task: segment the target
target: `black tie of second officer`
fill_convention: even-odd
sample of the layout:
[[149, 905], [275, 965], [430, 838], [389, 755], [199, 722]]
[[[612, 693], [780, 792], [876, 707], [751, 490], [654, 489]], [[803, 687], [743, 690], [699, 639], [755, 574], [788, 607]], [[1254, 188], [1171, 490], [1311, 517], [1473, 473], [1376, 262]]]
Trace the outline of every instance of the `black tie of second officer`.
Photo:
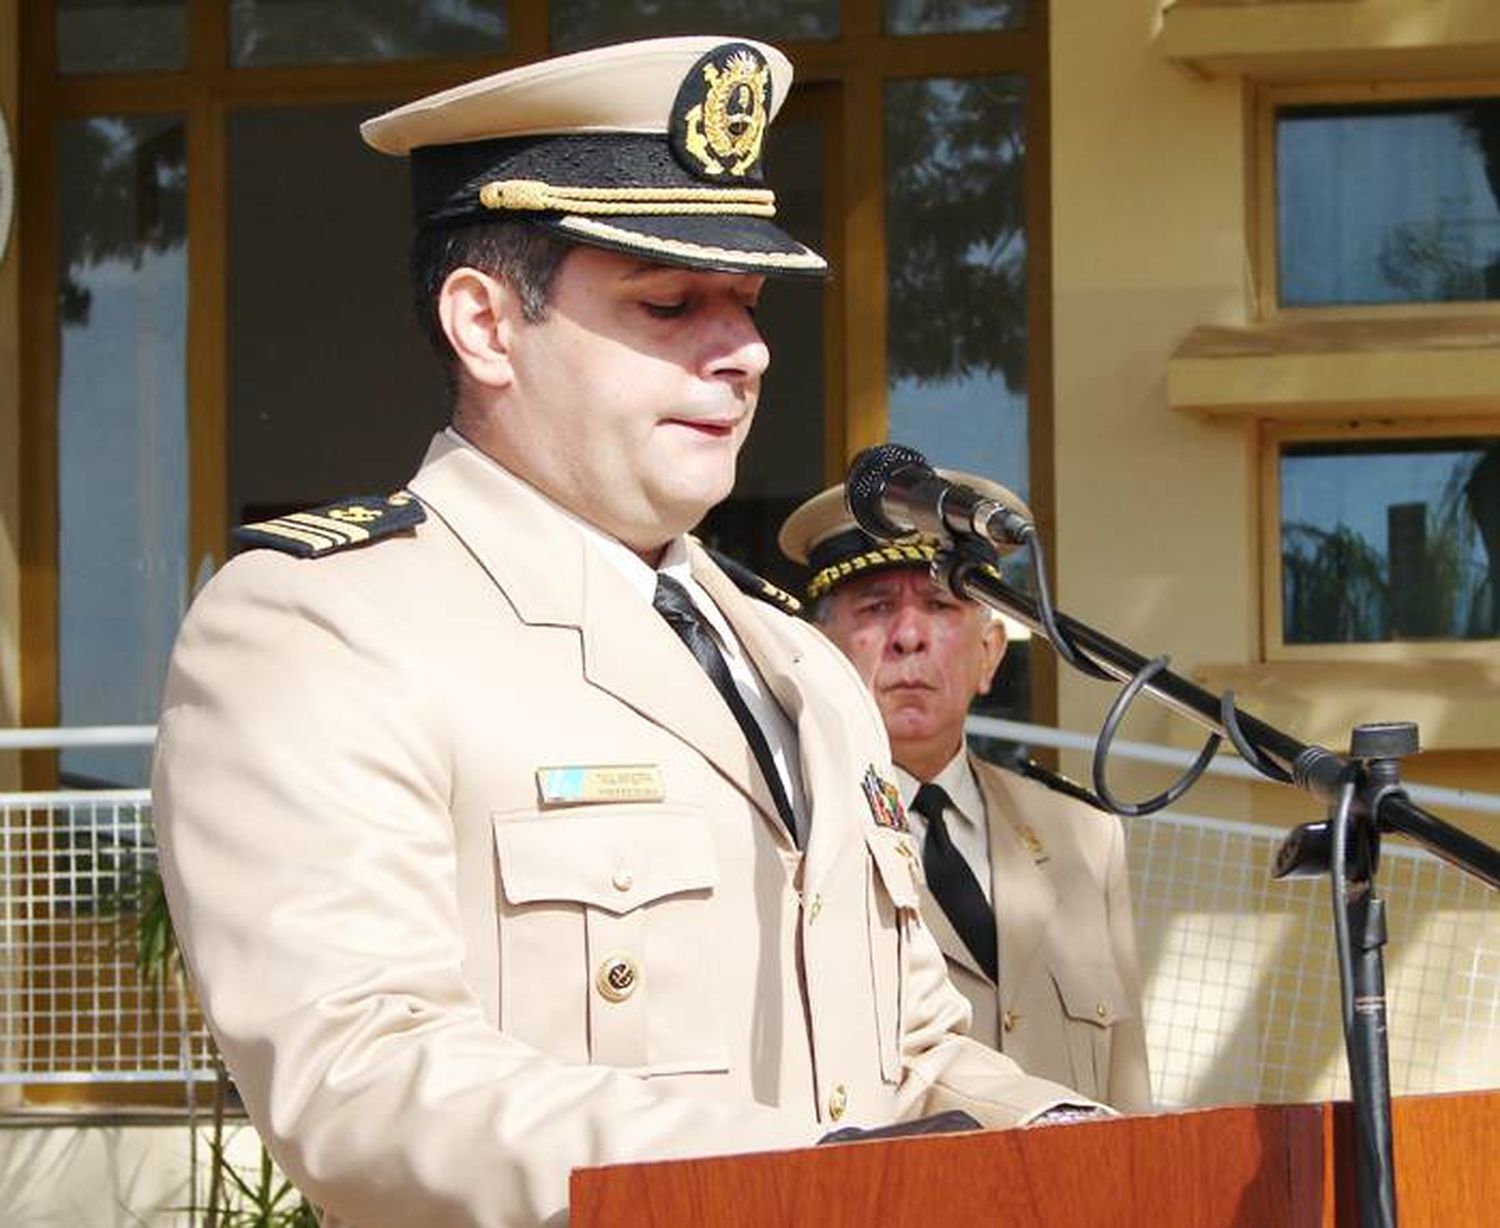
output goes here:
[[759, 768], [769, 788], [780, 816], [795, 841], [798, 837], [795, 816], [763, 730], [748, 708], [735, 683], [712, 631], [704, 623], [691, 598], [681, 584], [664, 574], [658, 574], [653, 606], [683, 642], [709, 677], [727, 704], [744, 734]]
[[922, 860], [925, 876], [933, 895], [980, 967], [992, 981], [997, 980], [998, 960], [994, 913], [973, 871], [953, 842], [947, 828], [944, 812], [952, 805], [946, 791], [939, 785], [929, 782], [921, 785], [912, 803], [912, 809], [923, 816], [927, 824]]

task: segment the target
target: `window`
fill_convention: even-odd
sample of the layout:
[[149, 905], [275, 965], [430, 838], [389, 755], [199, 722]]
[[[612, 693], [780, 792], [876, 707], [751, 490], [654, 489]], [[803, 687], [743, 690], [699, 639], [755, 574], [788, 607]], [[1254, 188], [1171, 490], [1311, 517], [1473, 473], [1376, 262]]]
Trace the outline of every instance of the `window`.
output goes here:
[[[167, 659], [187, 595], [187, 403], [185, 374], [187, 333], [186, 134], [181, 115], [94, 116], [61, 124], [57, 132], [57, 177], [61, 204], [58, 249], [59, 380], [57, 390], [57, 636], [59, 647], [59, 714], [72, 725], [149, 723], [154, 719]], [[145, 785], [150, 752], [138, 749], [71, 749], [61, 765], [64, 782], [84, 787]]]
[[1240, 410], [1262, 417], [1263, 646], [1266, 659], [1426, 661], [1493, 654], [1500, 632], [1496, 601], [1500, 533], [1500, 391], [1488, 375], [1500, 296], [1500, 90], [1469, 85], [1460, 90], [1413, 84], [1264, 87], [1260, 95], [1260, 259], [1262, 320], [1221, 351], [1220, 374], [1225, 400], [1261, 397]]
[[1405, 427], [1283, 427], [1272, 430], [1265, 450], [1267, 494], [1275, 509], [1266, 576], [1268, 656], [1288, 658], [1338, 655], [1386, 658], [1492, 653], [1500, 636], [1500, 420]]
[[[886, 358], [890, 437], [922, 452], [932, 463], [988, 476], [1029, 499], [1028, 404], [1029, 353], [1029, 275], [1026, 213], [1027, 135], [1025, 78], [1017, 76], [984, 75], [961, 78], [916, 78], [889, 83], [885, 88], [887, 329]], [[1031, 712], [1029, 639], [1014, 635], [989, 693], [974, 704], [975, 713], [1025, 721]], [[1029, 587], [1028, 557], [1020, 551], [1002, 564], [1007, 582]]]
[[1304, 104], [1279, 107], [1275, 113], [1276, 273], [1281, 308], [1500, 300], [1500, 97], [1423, 99], [1379, 104]]
[[[171, 637], [192, 588], [227, 550], [230, 525], [274, 509], [402, 481], [442, 412], [442, 383], [413, 329], [405, 332], [404, 251], [390, 247], [385, 265], [370, 256], [404, 223], [408, 201], [398, 163], [371, 158], [356, 141], [355, 120], [402, 100], [554, 51], [714, 24], [787, 41], [799, 82], [783, 114], [773, 167], [786, 223], [830, 254], [837, 276], [825, 285], [773, 285], [766, 315], [776, 356], [736, 493], [702, 528], [713, 543], [784, 583], [796, 583], [773, 543], [781, 516], [817, 488], [842, 476], [848, 456], [890, 434], [1019, 489], [1044, 510], [1049, 486], [1046, 415], [1046, 270], [1031, 240], [1046, 211], [1044, 152], [1030, 100], [1046, 94], [1046, 6], [1033, 0], [730, 0], [638, 8], [580, 0], [470, 0], [434, 6], [383, 0], [46, 0], [27, 7], [23, 84], [31, 114], [47, 115], [20, 152], [49, 174], [28, 189], [27, 216], [58, 218], [55, 250], [28, 249], [29, 303], [22, 343], [26, 430], [41, 461], [28, 489], [33, 556], [56, 563], [30, 573], [23, 599], [24, 720], [30, 724], [149, 720]], [[63, 768], [78, 783], [140, 784], [145, 757], [70, 756]], [[88, 373], [107, 329], [122, 351], [109, 381]], [[945, 209], [953, 240], [930, 247], [922, 220]], [[1046, 716], [1050, 685], [1035, 708], [1023, 695], [1012, 710]], [[113, 296], [130, 295], [132, 318], [118, 317]], [[31, 770], [27, 783], [53, 784], [52, 772]], [[377, 351], [382, 369], [350, 360]], [[357, 250], [348, 233], [376, 236]], [[90, 281], [119, 266], [109, 286]]]

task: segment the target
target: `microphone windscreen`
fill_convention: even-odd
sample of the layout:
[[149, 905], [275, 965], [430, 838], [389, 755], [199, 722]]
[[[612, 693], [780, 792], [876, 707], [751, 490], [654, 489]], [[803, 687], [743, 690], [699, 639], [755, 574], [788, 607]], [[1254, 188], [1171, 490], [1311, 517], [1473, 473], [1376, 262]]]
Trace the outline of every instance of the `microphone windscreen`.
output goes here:
[[877, 539], [894, 540], [910, 536], [913, 527], [897, 524], [888, 517], [883, 506], [883, 499], [889, 480], [894, 473], [907, 468], [930, 469], [925, 457], [914, 449], [899, 444], [887, 443], [865, 449], [855, 456], [849, 467], [845, 485], [845, 499], [848, 509], [861, 529]]

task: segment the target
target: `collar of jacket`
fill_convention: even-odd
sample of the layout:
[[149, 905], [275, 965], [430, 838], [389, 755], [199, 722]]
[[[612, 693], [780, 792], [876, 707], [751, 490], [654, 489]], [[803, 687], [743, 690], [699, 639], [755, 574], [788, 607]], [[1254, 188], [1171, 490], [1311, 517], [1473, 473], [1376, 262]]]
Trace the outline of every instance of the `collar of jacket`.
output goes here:
[[[617, 568], [588, 546], [576, 524], [550, 502], [477, 451], [440, 433], [434, 438], [420, 470], [408, 487], [462, 542], [525, 623], [578, 629], [581, 638], [585, 677], [698, 751], [732, 784], [753, 801], [780, 840], [791, 846], [768, 789], [728, 708], [667, 625], [632, 590]], [[850, 734], [831, 702], [808, 702], [820, 687], [807, 675], [806, 628], [741, 591], [691, 538], [688, 547], [693, 576], [723, 612], [772, 694], [797, 726], [807, 802], [856, 792], [864, 763], [854, 765]], [[807, 853], [809, 882], [847, 832], [848, 824], [814, 824]], [[666, 670], [662, 665], [673, 662], [685, 668]]]

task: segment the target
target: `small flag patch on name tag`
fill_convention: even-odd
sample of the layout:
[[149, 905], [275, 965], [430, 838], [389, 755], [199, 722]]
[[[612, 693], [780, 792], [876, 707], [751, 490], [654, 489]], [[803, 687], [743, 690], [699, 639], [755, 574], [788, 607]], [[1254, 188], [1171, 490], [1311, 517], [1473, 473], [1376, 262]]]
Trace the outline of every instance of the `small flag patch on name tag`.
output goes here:
[[635, 801], [665, 801], [665, 791], [661, 768], [656, 765], [603, 765], [547, 767], [537, 769], [538, 790], [543, 805], [553, 805]]

